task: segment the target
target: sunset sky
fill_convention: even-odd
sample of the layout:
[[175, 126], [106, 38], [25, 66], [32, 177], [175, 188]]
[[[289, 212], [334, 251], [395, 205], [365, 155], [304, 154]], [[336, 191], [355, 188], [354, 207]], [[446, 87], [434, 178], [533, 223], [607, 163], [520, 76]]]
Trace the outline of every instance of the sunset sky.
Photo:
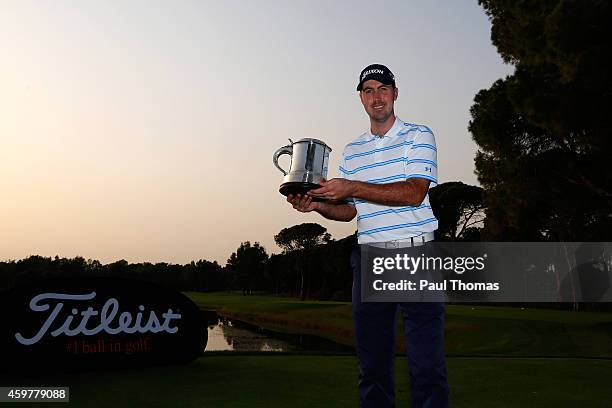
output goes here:
[[224, 263], [243, 240], [259, 241], [271, 252], [279, 252], [272, 239], [282, 228], [304, 222], [320, 222], [338, 239], [354, 232], [356, 223], [335, 223], [314, 214], [297, 214], [277, 191], [283, 176], [272, 164], [272, 153], [291, 139], [314, 137], [332, 146], [330, 178], [335, 175], [344, 145], [367, 129], [369, 123], [355, 90], [360, 70], [370, 63], [384, 63], [395, 73], [399, 94], [395, 112], [406, 121], [425, 124], [434, 130], [438, 146], [439, 182], [458, 181], [476, 185], [473, 160], [476, 147], [467, 130], [469, 110], [476, 93], [514, 70], [503, 63], [490, 41], [490, 23], [476, 1], [66, 1], [0, 0], [0, 260], [20, 259], [32, 254], [66, 257], [81, 256], [107, 263], [117, 260], [183, 263], [204, 258]]

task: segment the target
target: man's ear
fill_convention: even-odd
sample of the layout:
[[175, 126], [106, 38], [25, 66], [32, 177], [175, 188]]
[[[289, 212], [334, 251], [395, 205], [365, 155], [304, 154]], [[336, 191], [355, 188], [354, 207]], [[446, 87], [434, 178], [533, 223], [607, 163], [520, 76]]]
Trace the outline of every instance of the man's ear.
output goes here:
[[394, 90], [394, 101], [397, 100], [399, 92], [397, 86]]

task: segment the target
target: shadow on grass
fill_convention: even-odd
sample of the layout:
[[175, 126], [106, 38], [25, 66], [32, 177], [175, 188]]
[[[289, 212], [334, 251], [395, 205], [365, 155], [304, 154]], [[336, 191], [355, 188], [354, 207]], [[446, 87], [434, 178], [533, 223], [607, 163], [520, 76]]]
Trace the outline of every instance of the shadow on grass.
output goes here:
[[[96, 407], [176, 406], [187, 407], [284, 407], [357, 407], [357, 366], [355, 357], [346, 355], [247, 354], [215, 353], [204, 356], [189, 364], [80, 373], [44, 375], [11, 376], [4, 373], [0, 378], [3, 385], [45, 385], [70, 386], [71, 406]], [[448, 365], [453, 407], [547, 407], [606, 406], [609, 396], [609, 380], [612, 376], [612, 360], [521, 358], [448, 358]], [[397, 357], [396, 364], [398, 406], [409, 406], [409, 392], [405, 358]]]

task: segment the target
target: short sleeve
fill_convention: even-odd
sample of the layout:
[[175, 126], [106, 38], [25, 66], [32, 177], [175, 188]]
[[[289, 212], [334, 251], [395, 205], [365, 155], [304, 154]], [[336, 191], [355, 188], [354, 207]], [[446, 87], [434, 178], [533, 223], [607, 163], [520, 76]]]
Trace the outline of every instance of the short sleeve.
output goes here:
[[437, 184], [437, 149], [434, 134], [430, 129], [424, 126], [420, 126], [412, 144], [408, 146], [406, 154], [405, 170], [406, 178], [423, 178], [432, 181], [432, 187]]
[[[338, 174], [338, 178], [341, 178], [349, 180], [351, 179], [349, 171], [347, 167], [345, 156], [346, 158], [346, 155], [344, 151], [343, 153], [340, 162]], [[354, 199], [352, 198], [348, 198], [345, 200], [347, 204], [355, 205]]]

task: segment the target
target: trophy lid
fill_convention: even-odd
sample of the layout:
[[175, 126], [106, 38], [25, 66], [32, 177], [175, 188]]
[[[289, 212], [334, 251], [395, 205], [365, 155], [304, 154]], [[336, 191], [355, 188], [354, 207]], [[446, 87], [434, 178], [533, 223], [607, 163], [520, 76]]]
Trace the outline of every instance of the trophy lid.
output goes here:
[[293, 144], [298, 143], [314, 143], [322, 145], [326, 147], [331, 151], [332, 149], [324, 142], [318, 139], [310, 138], [303, 138], [296, 141], [297, 142], [292, 142]]

